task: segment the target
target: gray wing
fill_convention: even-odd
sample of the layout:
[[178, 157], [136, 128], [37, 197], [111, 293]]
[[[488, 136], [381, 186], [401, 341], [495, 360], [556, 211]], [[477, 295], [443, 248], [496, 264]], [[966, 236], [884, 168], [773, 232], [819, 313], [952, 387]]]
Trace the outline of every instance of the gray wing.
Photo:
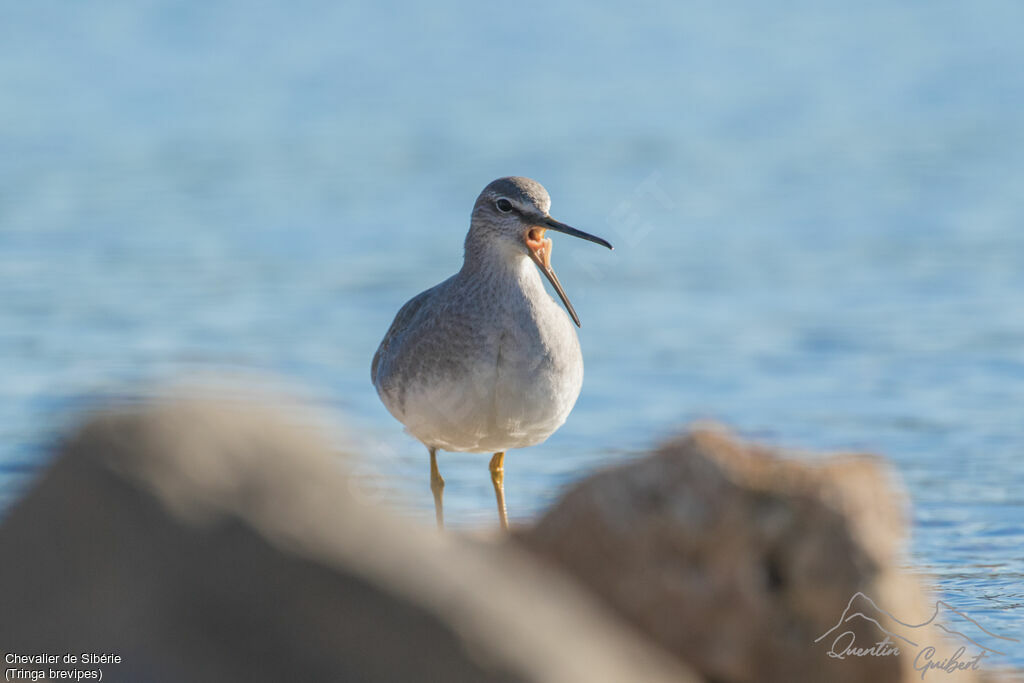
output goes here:
[[423, 306], [433, 295], [439, 287], [435, 286], [422, 292], [404, 304], [397, 314], [392, 324], [384, 337], [373, 358], [371, 368], [371, 379], [374, 385], [377, 386], [377, 376], [381, 358], [388, 353], [390, 347], [404, 333]]

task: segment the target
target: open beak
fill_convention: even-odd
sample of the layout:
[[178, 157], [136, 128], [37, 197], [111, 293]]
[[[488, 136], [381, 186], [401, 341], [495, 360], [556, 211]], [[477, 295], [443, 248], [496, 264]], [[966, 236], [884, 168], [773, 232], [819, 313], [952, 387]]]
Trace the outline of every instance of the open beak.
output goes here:
[[580, 327], [580, 320], [551, 266], [551, 260], [552, 242], [550, 238], [545, 238], [545, 232], [549, 229], [596, 243], [613, 250], [613, 245], [603, 239], [556, 221], [549, 216], [545, 216], [527, 231], [525, 241], [530, 257], [547, 278], [556, 291], [577, 327]]

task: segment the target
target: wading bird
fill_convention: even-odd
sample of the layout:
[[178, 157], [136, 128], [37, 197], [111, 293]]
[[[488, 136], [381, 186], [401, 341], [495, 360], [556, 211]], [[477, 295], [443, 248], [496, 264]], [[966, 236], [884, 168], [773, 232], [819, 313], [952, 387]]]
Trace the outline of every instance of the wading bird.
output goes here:
[[[549, 193], [537, 182], [520, 176], [495, 179], [479, 194], [473, 209], [460, 272], [409, 300], [398, 312], [372, 360], [371, 378], [384, 405], [430, 452], [431, 485], [438, 527], [443, 527], [443, 479], [437, 466], [437, 450], [493, 454], [489, 467], [503, 529], [508, 527], [503, 487], [504, 457], [506, 451], [542, 443], [565, 422], [579, 395], [583, 378], [582, 356], [574, 326], [580, 321], [551, 266], [552, 241], [544, 235], [549, 230], [588, 240], [612, 249], [607, 241], [554, 220], [549, 215]], [[568, 311], [568, 315], [546, 291], [537, 270], [546, 276]]]

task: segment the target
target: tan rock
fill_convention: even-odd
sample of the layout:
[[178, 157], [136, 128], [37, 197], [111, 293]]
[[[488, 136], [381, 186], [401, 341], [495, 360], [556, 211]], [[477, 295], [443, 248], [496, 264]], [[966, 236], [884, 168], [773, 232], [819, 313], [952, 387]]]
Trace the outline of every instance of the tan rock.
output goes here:
[[358, 501], [341, 461], [292, 413], [219, 403], [182, 401], [98, 415], [65, 442], [53, 466], [0, 524], [0, 646], [10, 653], [113, 653], [123, 661], [78, 669], [102, 668], [108, 681], [693, 681], [673, 662], [614, 621], [569, 580], [547, 570], [517, 548], [487, 545], [417, 527]]
[[[861, 456], [786, 458], [772, 450], [740, 442], [719, 430], [703, 429], [667, 443], [652, 456], [593, 475], [574, 487], [534, 526], [519, 532], [524, 545], [577, 577], [627, 620], [712, 681], [828, 681], [832, 682], [921, 680], [912, 663], [920, 648], [933, 643], [942, 653], [948, 645], [935, 627], [908, 628], [892, 621], [882, 610], [912, 625], [927, 620], [932, 608], [917, 580], [899, 569], [904, 559], [905, 500], [877, 459]], [[877, 647], [875, 655], [830, 657], [829, 650], [842, 654], [853, 641], [856, 648], [870, 648], [884, 639], [887, 628], [899, 655]], [[831, 632], [849, 605], [879, 622], [879, 626], [857, 616]], [[968, 674], [952, 676], [941, 673], [943, 680], [971, 680]]]

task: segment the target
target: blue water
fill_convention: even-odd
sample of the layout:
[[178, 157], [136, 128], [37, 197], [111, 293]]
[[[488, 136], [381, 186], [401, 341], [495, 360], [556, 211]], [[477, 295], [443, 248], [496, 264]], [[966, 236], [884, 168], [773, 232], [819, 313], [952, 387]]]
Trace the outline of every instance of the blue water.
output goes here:
[[[189, 372], [223, 370], [273, 374], [302, 387], [358, 433], [367, 487], [429, 521], [431, 513], [425, 454], [382, 409], [369, 383], [369, 360], [399, 305], [457, 269], [471, 202], [486, 182], [504, 174], [530, 175], [553, 193], [553, 216], [614, 241], [615, 253], [557, 236], [554, 263], [581, 316], [587, 379], [572, 418], [548, 443], [509, 456], [505, 487], [514, 518], [530, 518], [588, 470], [631, 457], [696, 418], [713, 417], [754, 438], [809, 449], [863, 449], [887, 455], [913, 498], [912, 564], [937, 579], [945, 598], [996, 632], [1024, 638], [1024, 46], [1024, 5], [1017, 2], [663, 3], [627, 8], [525, 2], [493, 6], [439, 0], [417, 8], [373, 3], [127, 0], [107, 3], [3, 3], [0, 14], [0, 507], [9, 504], [39, 466], [56, 426], [94, 398]], [[493, 520], [493, 499], [482, 456], [444, 456], [449, 518], [469, 525]], [[1006, 660], [1024, 666], [1024, 645]]]

